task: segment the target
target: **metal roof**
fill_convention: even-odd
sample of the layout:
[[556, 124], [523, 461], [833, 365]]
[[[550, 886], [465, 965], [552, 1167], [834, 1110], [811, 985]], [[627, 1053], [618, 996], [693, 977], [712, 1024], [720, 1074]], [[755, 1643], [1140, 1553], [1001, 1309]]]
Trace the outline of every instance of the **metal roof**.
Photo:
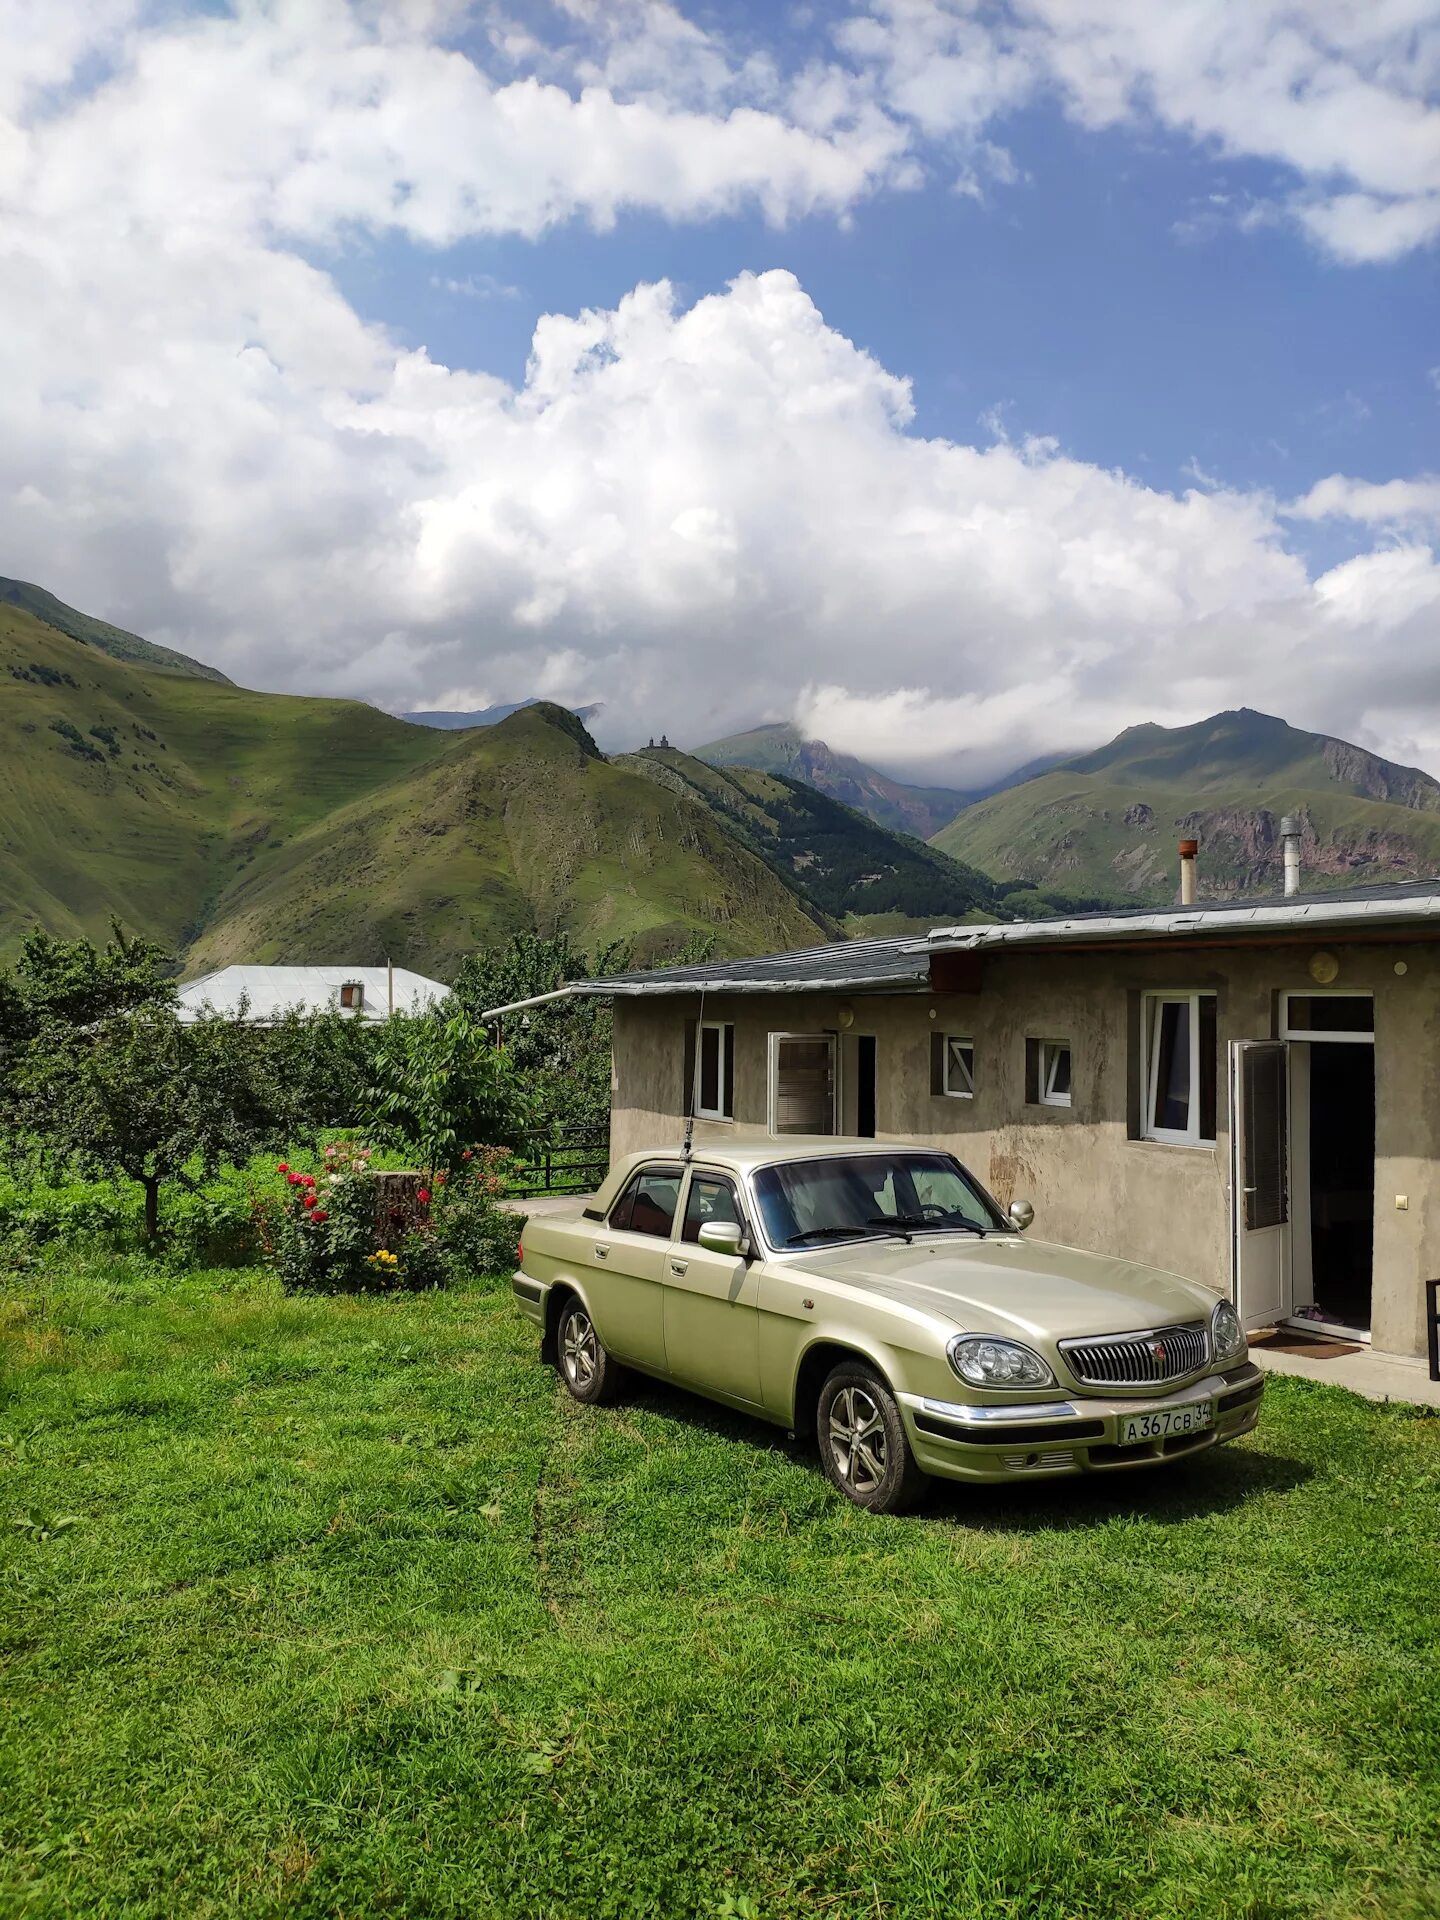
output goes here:
[[1338, 935], [1388, 927], [1421, 926], [1440, 923], [1440, 880], [1422, 880], [1255, 899], [1203, 902], [1190, 907], [1119, 909], [1055, 919], [939, 928], [907, 947], [912, 956], [946, 950], [982, 951], [1015, 946], [1059, 946], [1103, 941], [1206, 936], [1217, 937], [1282, 930]]
[[[247, 1019], [258, 1022], [276, 1019], [293, 1010], [308, 1012], [338, 1010], [341, 985], [357, 983], [363, 988], [361, 1007], [346, 1015], [377, 1022], [388, 1018], [392, 973], [384, 966], [311, 965], [297, 966], [235, 964], [180, 984], [177, 994], [177, 1009], [181, 1020], [198, 1018], [202, 1008], [233, 1017], [245, 1002]], [[394, 1011], [412, 1013], [448, 997], [449, 988], [405, 968], [393, 968]]]
[[927, 948], [910, 934], [892, 937], [830, 944], [744, 959], [723, 959], [676, 967], [634, 971], [575, 983], [570, 991], [583, 994], [627, 996], [737, 991], [747, 993], [816, 990], [922, 990], [928, 985]]

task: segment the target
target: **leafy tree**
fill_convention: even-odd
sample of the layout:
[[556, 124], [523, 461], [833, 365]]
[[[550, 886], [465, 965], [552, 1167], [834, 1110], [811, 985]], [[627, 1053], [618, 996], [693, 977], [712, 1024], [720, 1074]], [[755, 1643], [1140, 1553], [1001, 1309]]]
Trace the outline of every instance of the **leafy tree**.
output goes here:
[[167, 1178], [193, 1184], [188, 1168], [211, 1176], [223, 1163], [243, 1161], [273, 1132], [273, 1119], [255, 1085], [251, 1036], [241, 1022], [214, 1016], [183, 1025], [170, 1006], [152, 1000], [83, 1026], [48, 1016], [38, 1023], [11, 1066], [6, 1101], [9, 1121], [35, 1146], [97, 1175], [131, 1178], [143, 1188], [145, 1233], [152, 1243], [159, 1232], [159, 1189]]
[[351, 1127], [360, 1125], [374, 1074], [373, 1066], [379, 1035], [379, 1024], [351, 1017], [334, 1008], [312, 1012], [292, 1011], [262, 1027], [251, 1028], [256, 1088], [272, 1117], [276, 1136], [292, 1140], [328, 1127]]
[[476, 1145], [504, 1143], [526, 1118], [511, 1066], [465, 1007], [449, 1004], [414, 1015], [395, 1014], [379, 1029], [370, 1063], [370, 1082], [363, 1100], [362, 1122], [379, 1138], [412, 1151], [427, 1170], [458, 1167], [464, 1151]]
[[117, 921], [112, 923], [111, 938], [101, 949], [84, 940], [62, 941], [38, 929], [25, 936], [15, 967], [0, 975], [0, 1049], [25, 1045], [47, 1021], [85, 1025], [143, 1006], [174, 1004], [176, 963], [172, 954], [156, 943], [127, 936]]

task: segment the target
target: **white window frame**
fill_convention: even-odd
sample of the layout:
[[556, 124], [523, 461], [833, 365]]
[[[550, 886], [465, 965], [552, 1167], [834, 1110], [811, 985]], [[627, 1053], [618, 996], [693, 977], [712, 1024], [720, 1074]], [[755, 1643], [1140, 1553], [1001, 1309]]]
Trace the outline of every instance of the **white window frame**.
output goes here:
[[[733, 1111], [725, 1112], [724, 1103], [728, 1064], [731, 1070], [731, 1079], [733, 1087], [733, 1059], [734, 1031], [733, 1022], [697, 1022], [695, 1042], [694, 1083], [692, 1094], [693, 1110], [697, 1118], [733, 1121]], [[704, 1036], [708, 1030], [717, 1033], [717, 1107], [708, 1108], [701, 1104], [702, 1067]]]
[[[1142, 995], [1142, 1060], [1141, 1091], [1144, 1104], [1141, 1119], [1141, 1138], [1155, 1143], [1195, 1148], [1213, 1149], [1216, 1141], [1199, 1133], [1200, 1097], [1200, 1000], [1218, 998], [1213, 990], [1149, 990]], [[1159, 1050], [1154, 1045], [1154, 1030], [1159, 1020], [1159, 1008], [1172, 1003], [1188, 1006], [1188, 1033], [1190, 1053], [1190, 1104], [1189, 1125], [1184, 1131], [1158, 1127], [1153, 1123]], [[1217, 1130], [1219, 1113], [1217, 1068], [1216, 1096]]]
[[1072, 1105], [1072, 1090], [1068, 1088], [1062, 1092], [1055, 1091], [1053, 1085], [1061, 1053], [1070, 1056], [1071, 1074], [1073, 1088], [1073, 1048], [1069, 1039], [1040, 1039], [1038, 1065], [1038, 1102], [1046, 1106], [1069, 1109]]
[[[973, 1037], [947, 1033], [942, 1036], [943, 1042], [943, 1056], [942, 1089], [944, 1097], [959, 1099], [973, 1099], [975, 1095], [974, 1068], [974, 1055], [975, 1049]], [[966, 1086], [951, 1085], [952, 1047], [964, 1047], [969, 1049], [970, 1060], [968, 1069], [961, 1068], [969, 1082]]]
[[836, 1136], [838, 1129], [837, 1099], [838, 1095], [839, 1052], [837, 1035], [833, 1032], [781, 1032], [771, 1031], [768, 1036], [767, 1083], [767, 1134], [778, 1139], [793, 1137], [779, 1134], [777, 1130], [779, 1093], [778, 1088], [778, 1068], [781, 1042], [790, 1041], [823, 1043], [829, 1048], [831, 1067], [831, 1115], [830, 1136]]
[[[1374, 1045], [1374, 994], [1368, 990], [1359, 991], [1339, 988], [1319, 989], [1312, 988], [1281, 992], [1279, 1038], [1288, 1041], [1299, 1041]], [[1293, 1026], [1290, 1017], [1290, 1005], [1293, 1000], [1308, 1000], [1317, 998], [1344, 998], [1369, 1000], [1372, 1007], [1372, 1026], [1370, 1031], [1331, 1031]]]

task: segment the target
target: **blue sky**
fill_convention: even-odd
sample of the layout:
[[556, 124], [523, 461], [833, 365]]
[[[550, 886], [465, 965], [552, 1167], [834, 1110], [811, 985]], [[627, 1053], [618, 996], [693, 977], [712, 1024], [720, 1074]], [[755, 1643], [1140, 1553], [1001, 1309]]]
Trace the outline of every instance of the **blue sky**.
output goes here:
[[0, 400], [0, 569], [213, 660], [252, 685], [349, 693], [398, 709], [525, 697], [601, 702], [606, 745], [664, 728], [682, 740], [782, 717], [914, 778], [978, 779], [1044, 750], [1090, 744], [1137, 718], [1177, 723], [1246, 702], [1440, 769], [1440, 488], [1435, 451], [1440, 409], [1440, 14], [1432, 2], [1185, 0], [1150, 9], [1125, 0], [862, 0], [839, 6], [673, 6], [666, 0], [417, 0], [378, 10], [326, 0], [199, 8], [101, 0], [92, 9], [28, 14], [0, 89], [0, 348], [20, 377]]

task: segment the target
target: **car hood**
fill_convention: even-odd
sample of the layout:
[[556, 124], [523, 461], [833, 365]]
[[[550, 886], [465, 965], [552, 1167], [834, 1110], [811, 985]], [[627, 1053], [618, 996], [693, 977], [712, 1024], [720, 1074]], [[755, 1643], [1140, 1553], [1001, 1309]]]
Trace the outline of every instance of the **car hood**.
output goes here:
[[1196, 1283], [1157, 1268], [1049, 1243], [1024, 1242], [1017, 1235], [995, 1235], [958, 1242], [955, 1235], [912, 1241], [880, 1240], [823, 1249], [792, 1265], [947, 1320], [961, 1331], [1050, 1338], [1141, 1330], [1208, 1317], [1216, 1296]]

